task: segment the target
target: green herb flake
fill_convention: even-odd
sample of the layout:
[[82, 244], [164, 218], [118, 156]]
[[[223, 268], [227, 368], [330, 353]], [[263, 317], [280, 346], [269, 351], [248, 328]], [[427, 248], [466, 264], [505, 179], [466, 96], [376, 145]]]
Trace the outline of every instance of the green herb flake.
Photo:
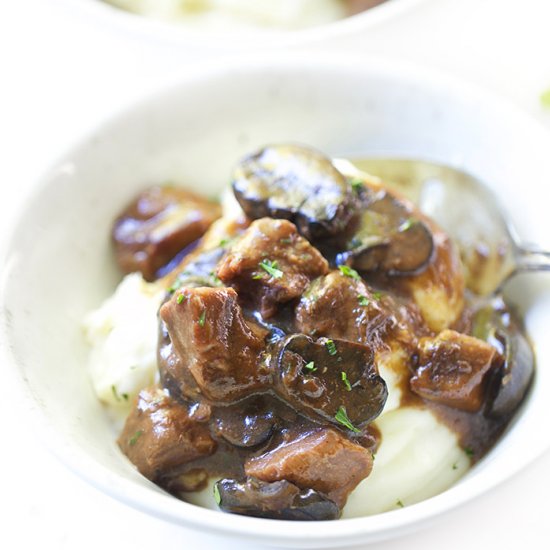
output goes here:
[[215, 484], [213, 488], [213, 493], [214, 499], [217, 505], [219, 506], [221, 503], [221, 495], [217, 484]]
[[546, 90], [540, 95], [540, 99], [542, 106], [546, 108], [550, 108], [550, 88]]
[[377, 300], [377, 301], [381, 299], [383, 295], [382, 293], [377, 291], [377, 292], [372, 293], [372, 295], [373, 299]]
[[317, 369], [315, 366], [315, 365], [314, 361], [309, 361], [304, 367], [304, 369], [306, 369], [311, 372], [315, 372]]
[[182, 282], [180, 280], [176, 280], [169, 288], [168, 291], [171, 295], [172, 294], [182, 286]]
[[200, 315], [198, 321], [198, 323], [200, 327], [204, 327], [205, 325], [206, 315], [206, 311], [204, 308]]
[[292, 241], [291, 238], [281, 238], [280, 241], [281, 244], [291, 244]]
[[475, 453], [474, 454], [474, 450], [470, 447], [465, 447], [464, 450], [465, 454], [469, 457], [473, 457]]
[[362, 180], [358, 179], [352, 179], [351, 184], [352, 190], [356, 192], [357, 193], [361, 192], [364, 188], [364, 183]]
[[361, 280], [361, 278], [357, 271], [346, 265], [342, 265], [338, 267], [340, 271], [343, 275], [359, 281]]
[[344, 383], [345, 387], [346, 387], [347, 391], [352, 391], [352, 387], [347, 377], [347, 374], [343, 371], [341, 371], [341, 379]]
[[414, 224], [414, 220], [410, 218], [406, 220], [398, 227], [398, 231], [401, 232], [405, 232], [410, 229], [413, 225]]
[[116, 401], [120, 401], [121, 400], [119, 395], [117, 391], [117, 389], [115, 385], [111, 385], [111, 389], [114, 397]]
[[336, 421], [337, 421], [344, 426], [350, 430], [356, 433], [361, 433], [361, 431], [354, 426], [351, 422], [347, 414], [346, 409], [342, 406], [340, 406], [335, 416]]
[[334, 344], [333, 340], [329, 339], [327, 339], [325, 343], [325, 345], [327, 349], [329, 354], [332, 356], [336, 355], [337, 353], [336, 345]]
[[127, 393], [123, 393], [121, 394], [124, 400], [127, 401], [129, 400], [129, 394]]
[[176, 301], [178, 305], [182, 303], [188, 297], [185, 294], [181, 293], [177, 296], [177, 297]]
[[455, 463], [453, 463], [452, 468], [453, 470], [457, 470], [458, 469], [458, 465], [455, 461]]
[[396, 505], [401, 508], [405, 507], [404, 506], [403, 502], [399, 499], [396, 501]]
[[368, 306], [370, 302], [368, 298], [365, 296], [360, 294], [359, 296], [358, 294], [358, 299], [359, 305], [364, 306]]
[[283, 272], [277, 268], [277, 261], [271, 261], [267, 259], [263, 259], [259, 264], [261, 268], [274, 278], [280, 278], [283, 276]]
[[139, 430], [134, 433], [134, 434], [129, 440], [128, 442], [130, 446], [134, 446], [137, 442], [139, 438], [143, 435], [143, 431], [141, 430]]

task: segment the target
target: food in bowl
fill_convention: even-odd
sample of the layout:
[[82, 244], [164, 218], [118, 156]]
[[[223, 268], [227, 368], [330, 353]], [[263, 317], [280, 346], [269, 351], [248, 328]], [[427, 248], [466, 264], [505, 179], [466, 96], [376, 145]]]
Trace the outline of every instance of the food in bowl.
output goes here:
[[335, 21], [369, 9], [387, 0], [161, 0], [104, 0], [115, 6], [131, 12], [155, 19], [181, 23], [196, 27], [222, 31], [227, 31], [228, 28], [271, 28], [285, 30], [301, 29]]
[[501, 299], [482, 300], [466, 292], [460, 260], [449, 237], [409, 202], [388, 190], [382, 182], [302, 145], [285, 144], [265, 147], [241, 160], [232, 176], [232, 196], [226, 193], [221, 218], [219, 205], [169, 185], [143, 191], [114, 221], [113, 240], [118, 264], [127, 275], [112, 298], [85, 320], [91, 346], [92, 379], [99, 397], [126, 420], [118, 439], [120, 448], [141, 473], [178, 498], [239, 514], [294, 520], [323, 520], [379, 513], [418, 502], [448, 488], [491, 448], [518, 408], [531, 382], [534, 356], [519, 323]]

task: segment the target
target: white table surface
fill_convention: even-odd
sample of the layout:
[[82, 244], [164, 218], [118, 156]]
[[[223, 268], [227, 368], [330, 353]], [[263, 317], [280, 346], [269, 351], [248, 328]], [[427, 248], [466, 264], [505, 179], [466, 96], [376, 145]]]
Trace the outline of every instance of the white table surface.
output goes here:
[[[78, 136], [120, 107], [180, 73], [192, 73], [194, 64], [229, 55], [183, 51], [158, 43], [147, 43], [81, 16], [53, 0], [0, 0], [0, 235], [11, 225], [15, 205], [22, 201], [38, 175]], [[348, 51], [387, 55], [435, 67], [478, 83], [505, 96], [550, 126], [550, 109], [543, 109], [539, 100], [540, 93], [550, 86], [550, 0], [429, 0], [412, 13], [357, 36], [339, 39], [315, 48], [331, 52]], [[2, 548], [78, 549], [116, 548], [149, 549], [153, 547], [200, 549], [246, 550], [260, 547], [215, 538], [157, 520], [117, 502], [81, 481], [38, 444], [31, 427], [19, 419], [17, 401], [5, 390], [0, 405], [2, 444], [0, 448], [0, 470], [3, 474], [0, 491], [1, 524], [0, 537]], [[383, 550], [396, 550], [413, 548], [459, 550], [476, 548], [508, 550], [549, 548], [550, 453], [545, 455], [516, 477], [481, 498], [452, 512], [430, 527], [407, 537], [374, 545]], [[1, 365], [9, 388], [9, 366]]]

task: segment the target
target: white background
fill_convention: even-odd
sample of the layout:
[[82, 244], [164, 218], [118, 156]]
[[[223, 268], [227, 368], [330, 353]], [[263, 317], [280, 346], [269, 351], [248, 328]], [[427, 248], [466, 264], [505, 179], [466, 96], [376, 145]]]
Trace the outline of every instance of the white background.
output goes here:
[[[0, 0], [0, 235], [11, 224], [15, 204], [22, 201], [37, 176], [75, 139], [120, 107], [182, 74], [192, 73], [194, 65], [214, 60], [218, 62], [230, 53], [202, 52], [144, 40], [66, 8], [66, 2], [39, 0]], [[366, 32], [314, 46], [316, 51], [378, 54], [414, 61], [471, 80], [507, 97], [550, 127], [550, 109], [543, 109], [538, 98], [545, 88], [550, 88], [550, 0], [428, 0], [413, 11]], [[217, 539], [153, 519], [111, 499], [78, 479], [38, 444], [36, 435], [20, 416], [17, 401], [4, 389], [0, 403], [0, 470], [2, 474], [0, 489], [0, 538], [3, 548], [78, 549], [116, 548], [149, 549], [153, 547], [194, 549], [252, 550], [255, 546]], [[546, 454], [521, 474], [481, 498], [445, 516], [434, 525], [415, 534], [373, 546], [382, 550], [399, 550], [412, 548], [458, 550], [481, 548], [507, 550], [549, 548], [550, 454]], [[2, 370], [8, 373], [9, 365], [1, 365]]]

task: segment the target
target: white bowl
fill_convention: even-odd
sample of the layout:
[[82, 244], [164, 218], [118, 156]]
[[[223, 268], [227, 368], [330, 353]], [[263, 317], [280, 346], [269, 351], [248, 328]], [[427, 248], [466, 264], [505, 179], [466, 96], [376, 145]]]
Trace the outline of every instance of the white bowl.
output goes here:
[[131, 13], [100, 0], [56, 0], [63, 4], [68, 10], [95, 19], [104, 27], [112, 27], [116, 30], [129, 33], [130, 36], [145, 37], [159, 43], [167, 43], [174, 46], [201, 51], [252, 51], [309, 45], [323, 42], [340, 37], [356, 35], [403, 15], [427, 0], [390, 0], [376, 7], [355, 15], [329, 23], [307, 28], [290, 31], [266, 28], [230, 30], [214, 32], [193, 27], [184, 23], [162, 21]]
[[376, 516], [332, 522], [306, 523], [281, 522], [231, 515], [195, 507], [171, 497], [139, 475], [119, 452], [108, 420], [91, 389], [86, 370], [87, 349], [79, 326], [83, 315], [111, 293], [119, 277], [111, 257], [109, 233], [114, 214], [142, 187], [159, 181], [180, 181], [207, 194], [218, 192], [228, 180], [232, 166], [241, 155], [265, 143], [289, 140], [308, 143], [332, 155], [385, 154], [425, 158], [463, 167], [492, 185], [525, 240], [542, 243], [547, 240], [547, 202], [537, 199], [537, 182], [550, 181], [550, 136], [534, 122], [493, 97], [449, 79], [386, 61], [311, 59], [294, 58], [220, 67], [189, 79], [168, 90], [164, 90], [101, 125], [94, 133], [65, 154], [35, 188], [7, 245], [2, 299], [3, 317], [1, 336], [7, 363], [16, 373], [23, 391], [21, 402], [55, 453], [73, 470], [106, 492], [142, 510], [175, 523], [270, 544], [316, 548], [378, 540], [412, 530], [511, 476], [550, 446], [550, 431], [540, 428], [540, 419], [547, 416], [547, 396], [550, 392], [550, 348], [546, 330], [550, 304], [549, 279], [519, 279], [513, 286], [512, 299], [519, 303], [538, 356], [537, 379], [522, 410], [497, 446], [462, 480], [442, 495], [403, 509]]

